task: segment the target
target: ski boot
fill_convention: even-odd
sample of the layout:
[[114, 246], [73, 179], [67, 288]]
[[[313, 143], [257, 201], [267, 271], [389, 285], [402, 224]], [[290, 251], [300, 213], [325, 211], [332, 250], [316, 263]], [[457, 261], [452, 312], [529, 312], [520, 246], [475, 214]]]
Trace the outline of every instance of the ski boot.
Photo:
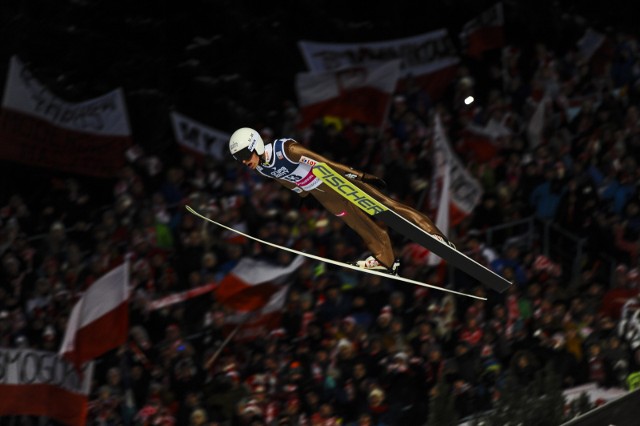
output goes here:
[[351, 264], [360, 268], [369, 270], [373, 270], [386, 273], [393, 275], [397, 275], [400, 264], [399, 258], [395, 260], [390, 268], [388, 268], [381, 263], [373, 256], [368, 256], [366, 259], [357, 261]]

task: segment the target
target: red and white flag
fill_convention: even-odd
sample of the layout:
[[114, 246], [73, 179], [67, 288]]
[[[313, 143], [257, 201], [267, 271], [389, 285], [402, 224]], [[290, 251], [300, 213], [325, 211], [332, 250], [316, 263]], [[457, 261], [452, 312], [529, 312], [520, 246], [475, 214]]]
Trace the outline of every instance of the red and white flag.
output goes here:
[[440, 99], [451, 82], [455, 77], [459, 59], [457, 50], [446, 29], [439, 29], [434, 31], [405, 38], [362, 43], [327, 43], [302, 40], [298, 44], [310, 72], [319, 72], [332, 71], [399, 59], [401, 63], [401, 69], [398, 84], [399, 91], [409, 83], [415, 86], [423, 88], [432, 99]]
[[218, 284], [214, 282], [210, 283], [181, 292], [172, 294], [153, 301], [149, 302], [146, 309], [150, 311], [161, 309], [176, 304], [181, 303], [190, 299], [203, 295], [212, 291], [216, 288]]
[[93, 359], [125, 343], [128, 335], [129, 266], [129, 262], [125, 261], [122, 265], [113, 269], [101, 277], [90, 286], [73, 308], [68, 323], [59, 354], [74, 364], [78, 368], [84, 363]]
[[235, 340], [240, 341], [254, 339], [261, 335], [267, 335], [269, 330], [279, 328], [282, 310], [284, 306], [289, 285], [288, 279], [304, 262], [304, 258], [298, 255], [287, 267], [277, 266], [270, 263], [249, 258], [243, 258], [229, 274], [221, 281], [219, 286], [215, 291], [217, 301], [234, 312], [226, 318], [227, 332], [241, 324], [241, 328], [235, 336]]
[[511, 117], [510, 114], [506, 114], [500, 121], [492, 118], [483, 126], [472, 123], [468, 124], [464, 130], [460, 133], [460, 145], [457, 150], [460, 153], [464, 153], [465, 157], [471, 159], [475, 162], [480, 164], [489, 162], [495, 159], [499, 150], [501, 139], [511, 137], [512, 132], [507, 124]]
[[[442, 214], [442, 228], [439, 223], [435, 223], [441, 231], [446, 233], [448, 228], [456, 225], [472, 212], [480, 201], [483, 191], [479, 182], [469, 173], [451, 148], [444, 130], [440, 116], [436, 115], [435, 119], [434, 144], [433, 144], [435, 164], [432, 180], [434, 184], [429, 199], [430, 206], [433, 211], [437, 208], [437, 218]], [[444, 222], [446, 216], [448, 220], [448, 224]]]
[[[432, 182], [434, 182], [433, 188], [439, 187], [440, 194], [437, 206], [438, 206], [435, 225], [448, 238], [450, 223], [450, 216], [451, 204], [450, 189], [451, 169], [449, 166], [450, 161], [449, 156], [451, 153], [446, 150], [435, 150], [434, 162], [435, 161], [434, 173]], [[447, 143], [445, 134], [439, 116], [436, 116], [434, 138], [437, 139], [445, 138], [444, 143]], [[433, 266], [438, 265], [443, 259], [431, 252], [427, 260], [427, 264]], [[438, 141], [433, 144], [438, 145], [443, 143], [442, 141]]]
[[487, 10], [464, 25], [460, 34], [460, 38], [463, 45], [468, 56], [476, 58], [480, 58], [485, 51], [501, 48], [505, 45], [504, 26], [504, 12], [502, 3], [498, 3]]
[[26, 415], [48, 417], [70, 426], [82, 426], [86, 425], [87, 405], [87, 397], [89, 393], [93, 372], [93, 363], [84, 364], [81, 374], [71, 365], [55, 353], [28, 349], [6, 349], [0, 348], [0, 356], [2, 367], [0, 371], [0, 417], [14, 415]]
[[119, 88], [101, 96], [80, 102], [68, 102], [55, 95], [32, 74], [29, 68], [16, 57], [11, 59], [0, 111], [0, 159], [6, 160], [75, 173], [101, 177], [114, 177], [125, 164], [125, 152], [132, 142], [129, 123], [123, 91]]
[[400, 68], [400, 61], [396, 60], [390, 62], [364, 65], [335, 71], [298, 73], [296, 77], [296, 87], [301, 113], [300, 127], [308, 127], [314, 120], [327, 116], [333, 116], [352, 120], [376, 126], [381, 126], [387, 114], [391, 99], [398, 80]]

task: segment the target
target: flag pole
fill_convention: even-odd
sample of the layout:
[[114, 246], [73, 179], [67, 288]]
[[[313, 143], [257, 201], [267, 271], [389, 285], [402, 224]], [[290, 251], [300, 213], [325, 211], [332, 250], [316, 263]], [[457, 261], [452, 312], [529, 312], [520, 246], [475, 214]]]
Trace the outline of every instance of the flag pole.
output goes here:
[[241, 322], [231, 331], [227, 337], [216, 351], [206, 362], [204, 366], [206, 370], [210, 370], [209, 369], [217, 359], [220, 355], [222, 351], [230, 342], [240, 329], [247, 321], [252, 315], [250, 314]]

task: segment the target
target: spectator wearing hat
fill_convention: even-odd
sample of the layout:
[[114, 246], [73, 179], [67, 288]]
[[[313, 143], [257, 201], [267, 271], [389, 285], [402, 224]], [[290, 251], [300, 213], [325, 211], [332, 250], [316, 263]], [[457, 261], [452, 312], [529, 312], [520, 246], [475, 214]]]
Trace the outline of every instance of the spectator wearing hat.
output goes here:
[[604, 356], [605, 358], [606, 364], [610, 366], [612, 374], [612, 378], [611, 382], [613, 386], [624, 387], [625, 385], [625, 381], [629, 373], [632, 364], [629, 349], [626, 343], [622, 341], [618, 335], [612, 334], [605, 342]]
[[134, 417], [134, 424], [137, 426], [150, 426], [154, 425], [171, 426], [175, 423], [175, 419], [169, 413], [164, 403], [162, 395], [164, 391], [163, 386], [156, 383], [151, 388], [149, 397], [142, 408], [138, 411]]
[[535, 375], [539, 368], [538, 362], [532, 353], [527, 350], [520, 350], [514, 354], [511, 360], [510, 369], [516, 382], [520, 386], [526, 386], [534, 380]]
[[534, 207], [536, 217], [544, 221], [554, 220], [558, 206], [565, 190], [559, 177], [557, 171], [553, 165], [547, 165], [544, 169], [544, 181], [534, 188], [529, 199], [529, 203]]
[[389, 405], [390, 413], [399, 423], [406, 424], [419, 424], [425, 416], [427, 408], [426, 402], [428, 399], [428, 388], [425, 384], [423, 378], [423, 370], [421, 364], [423, 360], [417, 357], [412, 357], [409, 352], [402, 351], [398, 351], [388, 358], [385, 372], [380, 379], [380, 384], [384, 387], [386, 394], [386, 399]]
[[584, 356], [583, 349], [583, 345], [584, 339], [580, 335], [578, 331], [578, 326], [572, 321], [568, 322], [564, 325], [565, 335], [565, 345], [567, 350], [575, 359], [579, 363], [583, 361]]
[[357, 326], [358, 326], [363, 330], [369, 330], [374, 320], [374, 317], [368, 305], [367, 300], [364, 294], [356, 290], [353, 297], [350, 317], [354, 319]]
[[456, 377], [462, 380], [469, 385], [474, 385], [476, 384], [481, 372], [481, 366], [479, 360], [481, 353], [480, 348], [473, 346], [461, 340], [456, 346], [454, 352], [454, 356], [451, 361], [456, 367]]
[[567, 339], [566, 334], [562, 331], [558, 331], [545, 341], [540, 350], [541, 358], [545, 360], [547, 364], [551, 366], [564, 387], [569, 387], [578, 385], [583, 381], [581, 365], [574, 355], [567, 350]]
[[321, 404], [317, 413], [312, 416], [311, 421], [312, 425], [316, 424], [320, 426], [337, 426], [342, 425], [343, 421], [341, 417], [335, 413], [333, 405], [328, 402], [324, 402], [326, 403]]
[[369, 312], [376, 314], [379, 314], [384, 306], [388, 305], [389, 301], [390, 291], [388, 287], [388, 282], [379, 276], [366, 274], [361, 280], [362, 286], [361, 286], [363, 294], [366, 299]]
[[397, 419], [390, 410], [390, 408], [386, 400], [386, 395], [384, 390], [379, 387], [375, 386], [369, 391], [368, 400], [367, 413], [371, 416], [374, 424], [396, 424]]
[[207, 423], [208, 418], [207, 414], [205, 410], [201, 408], [195, 408], [191, 413], [189, 417], [189, 426], [205, 426]]
[[350, 341], [357, 342], [359, 337], [359, 333], [361, 329], [357, 324], [356, 320], [351, 314], [342, 319], [340, 322], [339, 336], [349, 339]]
[[483, 195], [481, 202], [476, 208], [470, 225], [472, 229], [475, 229], [480, 231], [484, 231], [491, 227], [503, 224], [504, 220], [501, 202], [500, 204], [497, 195], [490, 192]]
[[215, 304], [211, 304], [209, 310], [204, 315], [201, 324], [201, 331], [194, 340], [194, 344], [196, 348], [200, 353], [204, 353], [207, 349], [219, 347], [225, 339], [224, 329], [225, 317], [224, 313], [219, 305]]
[[151, 380], [151, 376], [150, 365], [146, 365], [136, 362], [131, 366], [130, 373], [130, 388], [132, 393], [134, 405], [137, 407], [141, 407], [148, 397]]
[[89, 417], [103, 424], [117, 424], [123, 421], [121, 410], [122, 399], [120, 395], [114, 395], [111, 393], [112, 389], [107, 384], [99, 387], [95, 395], [96, 397], [90, 400], [87, 408]]
[[302, 400], [302, 405], [306, 420], [311, 418], [311, 417], [319, 412], [322, 401], [321, 391], [314, 387], [310, 387], [303, 392], [301, 396]]
[[349, 420], [354, 420], [357, 414], [362, 412], [366, 409], [369, 392], [375, 381], [375, 379], [370, 373], [367, 368], [366, 362], [359, 360], [355, 362], [353, 369], [353, 375], [345, 382], [345, 386], [349, 390], [345, 393], [349, 396], [347, 402], [347, 407], [346, 411], [351, 414], [344, 417]]
[[10, 318], [9, 310], [4, 309], [0, 309], [0, 345], [3, 347], [11, 347], [12, 341], [12, 336], [9, 318]]
[[205, 395], [204, 405], [207, 410], [222, 421], [231, 421], [235, 416], [241, 412], [244, 405], [242, 402], [250, 395], [250, 391], [242, 381], [238, 372], [231, 365], [215, 373], [203, 388], [203, 395]]
[[53, 325], [47, 325], [44, 329], [42, 334], [40, 350], [55, 352], [58, 348], [58, 338], [57, 333]]
[[514, 282], [520, 286], [523, 286], [527, 281], [527, 277], [521, 259], [521, 249], [514, 243], [507, 245], [502, 254], [502, 255], [490, 263], [491, 269], [511, 281]]
[[339, 275], [330, 273], [324, 280], [324, 302], [319, 306], [318, 313], [318, 319], [324, 323], [337, 321], [342, 318], [348, 315], [351, 305], [350, 296], [341, 291], [342, 282]]
[[446, 362], [442, 349], [439, 345], [436, 344], [431, 346], [428, 351], [424, 366], [425, 383], [429, 389], [433, 389], [440, 380], [444, 378]]
[[301, 409], [301, 405], [300, 401], [297, 397], [293, 396], [286, 399], [283, 404], [284, 408], [280, 413], [278, 417], [278, 425], [288, 425], [293, 426], [303, 424], [307, 424], [308, 420], [307, 416]]
[[315, 309], [315, 299], [313, 294], [308, 291], [301, 292], [297, 289], [292, 289], [289, 293], [286, 306], [283, 313], [282, 324], [289, 336], [295, 336], [302, 337], [306, 335], [309, 323], [314, 320], [316, 316]]
[[589, 344], [587, 350], [588, 376], [588, 381], [595, 383], [599, 387], [610, 387], [613, 380], [611, 376], [611, 367], [608, 361], [603, 354], [600, 342], [594, 342]]
[[382, 361], [387, 357], [388, 353], [382, 342], [381, 336], [371, 333], [363, 351], [362, 358], [366, 364], [367, 370], [372, 377], [379, 377], [383, 370]]
[[438, 340], [433, 329], [433, 323], [428, 321], [425, 319], [419, 319], [411, 331], [407, 334], [407, 338], [415, 354], [421, 354], [423, 348], [428, 348], [432, 345], [437, 343]]
[[389, 297], [388, 305], [391, 310], [392, 315], [396, 317], [401, 317], [405, 315], [409, 307], [407, 306], [405, 294], [398, 290], [391, 292]]
[[[337, 343], [332, 364], [341, 378], [351, 377], [353, 373], [353, 370], [356, 359], [357, 351], [356, 345], [351, 341], [343, 337]], [[327, 371], [329, 371], [328, 367]]]
[[371, 332], [377, 335], [382, 336], [390, 331], [391, 320], [393, 319], [393, 314], [390, 306], [386, 305], [379, 311], [379, 313], [374, 324], [372, 325]]
[[194, 352], [193, 348], [188, 342], [177, 347], [178, 355], [173, 364], [173, 370], [170, 378], [171, 387], [178, 401], [183, 401], [189, 393], [200, 389], [203, 383], [201, 371], [193, 360]]
[[466, 319], [464, 326], [463, 324], [458, 335], [460, 341], [467, 344], [470, 349], [477, 350], [482, 341], [484, 333], [484, 329], [480, 326], [477, 317], [471, 316]]

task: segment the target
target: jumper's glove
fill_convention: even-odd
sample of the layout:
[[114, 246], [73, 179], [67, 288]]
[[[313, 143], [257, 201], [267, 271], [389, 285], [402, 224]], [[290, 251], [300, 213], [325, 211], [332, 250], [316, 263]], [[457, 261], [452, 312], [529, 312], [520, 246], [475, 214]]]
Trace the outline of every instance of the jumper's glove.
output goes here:
[[365, 183], [369, 184], [379, 189], [385, 189], [387, 186], [386, 182], [382, 179], [374, 175], [363, 173], [361, 180]]
[[358, 180], [376, 187], [379, 189], [385, 189], [387, 185], [383, 179], [379, 178], [375, 175], [367, 174], [363, 172], [362, 177], [360, 177], [355, 173], [346, 173], [344, 176], [349, 179]]

